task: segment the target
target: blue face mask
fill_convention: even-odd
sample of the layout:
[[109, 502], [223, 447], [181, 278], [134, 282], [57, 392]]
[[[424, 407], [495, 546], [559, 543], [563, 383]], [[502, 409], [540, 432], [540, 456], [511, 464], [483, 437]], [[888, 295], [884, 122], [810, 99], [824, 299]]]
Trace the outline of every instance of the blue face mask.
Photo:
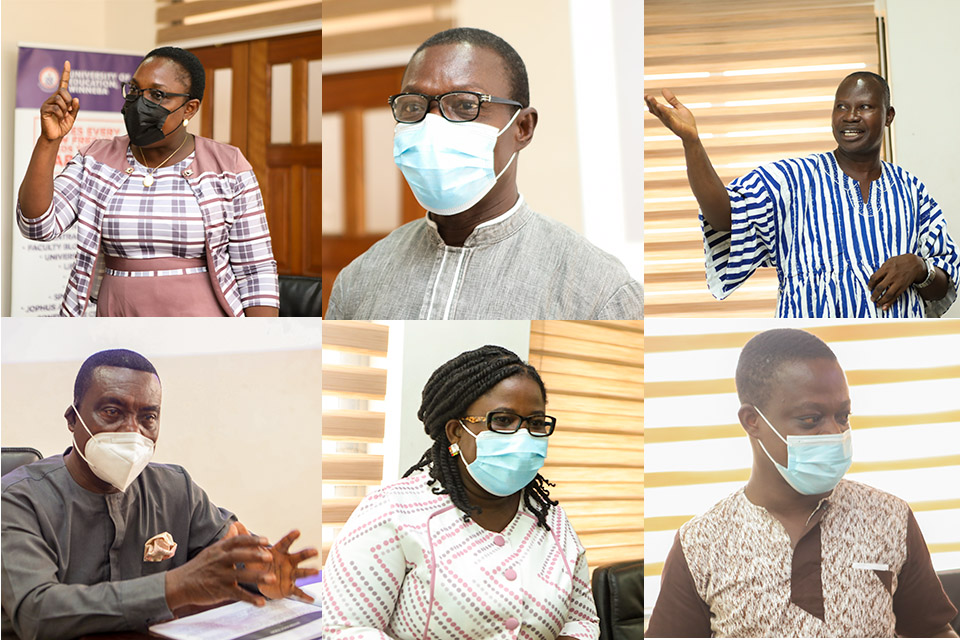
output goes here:
[[428, 114], [423, 121], [412, 124], [396, 124], [394, 140], [394, 159], [419, 203], [427, 210], [437, 215], [453, 215], [470, 209], [489, 192], [516, 157], [516, 152], [498, 175], [494, 171], [494, 148], [500, 135], [511, 126], [519, 114], [519, 109], [503, 129], [476, 122], [451, 122], [436, 114]]
[[513, 434], [499, 434], [486, 430], [475, 436], [461, 421], [465, 431], [476, 439], [476, 460], [466, 464], [467, 470], [476, 482], [489, 493], [502, 497], [512, 495], [522, 489], [533, 480], [544, 463], [548, 448], [547, 437], [532, 437], [525, 428]]
[[755, 405], [758, 414], [777, 436], [787, 444], [788, 463], [786, 468], [775, 461], [760, 441], [760, 446], [788, 484], [800, 494], [815, 495], [828, 492], [834, 489], [852, 464], [852, 437], [850, 428], [839, 434], [829, 434], [805, 436], [788, 435], [785, 440]]

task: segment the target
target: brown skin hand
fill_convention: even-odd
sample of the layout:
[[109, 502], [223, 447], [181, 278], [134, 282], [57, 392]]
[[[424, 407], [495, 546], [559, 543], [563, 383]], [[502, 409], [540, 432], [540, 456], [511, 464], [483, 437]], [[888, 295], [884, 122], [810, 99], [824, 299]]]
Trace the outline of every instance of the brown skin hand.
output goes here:
[[[818, 358], [788, 362], [782, 365], [771, 383], [774, 387], [767, 402], [759, 408], [781, 436], [835, 434], [849, 430], [850, 398], [844, 372], [836, 361], [828, 358]], [[750, 437], [753, 451], [753, 468], [744, 493], [750, 501], [764, 508], [780, 521], [795, 545], [805, 532], [807, 520], [822, 499], [831, 492], [815, 495], [800, 494], [789, 485], [761, 448], [760, 441], [778, 464], [787, 467], [787, 445], [774, 433], [752, 405], [744, 404], [739, 411], [740, 423]]]
[[663, 89], [661, 93], [669, 106], [659, 103], [654, 95], [648, 93], [644, 98], [649, 110], [661, 123], [682, 140], [684, 150], [688, 181], [705, 219], [715, 230], [726, 231], [731, 230], [731, 211], [729, 198], [724, 185], [713, 166], [701, 141], [693, 114], [669, 89]]
[[[102, 366], [93, 370], [91, 384], [77, 408], [91, 434], [103, 432], [137, 432], [155, 442], [159, 436], [161, 392], [159, 379], [151, 373], [118, 367]], [[86, 451], [86, 445], [91, 436], [76, 417], [73, 408], [68, 406], [64, 415], [69, 430], [73, 433], [76, 445], [65, 458], [65, 464], [72, 477], [80, 486], [89, 491], [102, 494], [115, 493], [119, 490], [95, 475], [76, 450]]]
[[18, 194], [21, 211], [26, 218], [31, 219], [39, 217], [49, 208], [53, 198], [53, 179], [57, 155], [62, 140], [72, 128], [80, 107], [79, 98], [72, 97], [68, 90], [71, 70], [70, 61], [65, 61], [58, 91], [50, 96], [42, 105], [40, 110], [41, 124], [41, 134], [38, 139]]
[[[476, 436], [486, 430], [486, 424], [464, 422], [464, 427], [457, 418], [446, 423], [446, 435], [449, 442], [458, 444], [460, 448], [458, 463], [461, 479], [471, 503], [482, 508], [483, 512], [470, 514], [475, 522], [488, 531], [500, 532], [513, 520], [519, 506], [520, 492], [504, 497], [496, 496], [488, 492], [477, 483], [466, 469], [466, 464], [474, 462], [477, 454], [476, 439], [462, 432], [466, 427]], [[545, 410], [545, 401], [537, 383], [525, 375], [516, 375], [503, 380], [473, 402], [466, 410], [466, 416], [485, 416], [491, 411], [499, 410], [510, 411], [523, 416], [543, 414]]]
[[[263, 595], [270, 599], [277, 599], [294, 596], [308, 602], [313, 602], [314, 598], [296, 586], [295, 580], [318, 574], [320, 569], [312, 568], [298, 568], [301, 562], [317, 556], [319, 552], [313, 547], [291, 554], [288, 549], [300, 535], [299, 530], [292, 530], [274, 545], [265, 548], [271, 555], [271, 561], [247, 563], [246, 568], [258, 571], [274, 578], [266, 582], [258, 582], [257, 586]], [[224, 539], [239, 535], [251, 535], [241, 522], [234, 522]]]
[[[500, 55], [489, 49], [464, 43], [429, 47], [420, 52], [410, 62], [404, 74], [401, 91], [437, 95], [452, 91], [474, 91], [500, 97], [509, 98], [511, 94], [510, 82]], [[444, 242], [451, 246], [460, 246], [479, 224], [503, 214], [515, 205], [519, 196], [516, 182], [518, 157], [498, 180], [489, 193], [470, 209], [456, 215], [444, 216], [431, 215]], [[527, 146], [532, 140], [538, 119], [537, 111], [531, 107], [523, 109], [509, 129], [501, 134], [494, 149], [494, 171], [499, 173], [514, 154]], [[518, 108], [511, 105], [482, 103], [477, 121], [501, 129], [508, 123]], [[429, 112], [440, 115], [438, 103], [433, 102]]]

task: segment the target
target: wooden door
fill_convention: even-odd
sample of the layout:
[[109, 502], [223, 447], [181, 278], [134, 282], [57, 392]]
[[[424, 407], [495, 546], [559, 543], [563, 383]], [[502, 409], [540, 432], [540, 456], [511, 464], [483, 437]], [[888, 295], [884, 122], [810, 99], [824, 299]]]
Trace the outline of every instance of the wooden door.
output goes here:
[[[339, 211], [325, 211], [324, 218], [338, 218], [337, 233], [323, 233], [322, 244], [323, 250], [322, 275], [324, 283], [324, 308], [326, 308], [330, 290], [339, 271], [386, 234], [384, 229], [371, 230], [368, 222], [372, 208], [367, 196], [376, 185], [367, 184], [371, 160], [365, 147], [365, 129], [370, 126], [364, 115], [373, 110], [383, 111], [387, 106], [387, 97], [400, 91], [404, 66], [323, 76], [323, 118], [326, 126], [328, 116], [334, 115], [342, 130], [337, 134], [338, 148], [327, 145], [327, 162], [339, 164], [338, 171], [342, 179]], [[394, 196], [398, 203], [398, 217], [395, 226], [414, 220], [424, 214], [405, 181], [400, 177]], [[386, 118], [392, 123], [392, 117], [382, 112], [377, 118]], [[391, 162], [379, 156], [376, 162]], [[397, 171], [392, 165], [383, 171]]]
[[[308, 117], [311, 109], [319, 109], [320, 105], [310, 103], [308, 63], [321, 60], [321, 31], [306, 33], [193, 49], [206, 70], [206, 88], [200, 116], [200, 135], [214, 139], [214, 122], [217, 109], [229, 109], [229, 133], [216, 138], [238, 147], [253, 167], [263, 194], [275, 257], [281, 274], [321, 276], [321, 145], [318, 131], [314, 136], [308, 129]], [[290, 83], [289, 90], [290, 122], [289, 140], [277, 141], [271, 139], [273, 102], [287, 97], [275, 95], [272, 75], [276, 65], [289, 65]], [[217, 105], [217, 69], [230, 69], [230, 105]]]

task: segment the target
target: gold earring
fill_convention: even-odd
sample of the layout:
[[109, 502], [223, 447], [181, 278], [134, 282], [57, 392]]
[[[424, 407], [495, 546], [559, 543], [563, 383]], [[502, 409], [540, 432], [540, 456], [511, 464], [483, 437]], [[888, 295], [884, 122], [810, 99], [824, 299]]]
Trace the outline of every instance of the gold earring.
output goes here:
[[452, 443], [448, 448], [449, 451], [451, 456], [455, 456], [459, 455], [460, 451], [460, 449], [457, 443]]

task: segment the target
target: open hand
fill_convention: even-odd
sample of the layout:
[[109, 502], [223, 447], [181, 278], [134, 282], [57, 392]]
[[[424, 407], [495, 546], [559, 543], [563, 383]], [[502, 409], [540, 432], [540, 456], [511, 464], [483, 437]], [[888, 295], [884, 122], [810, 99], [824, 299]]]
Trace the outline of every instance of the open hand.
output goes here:
[[274, 584], [277, 579], [273, 573], [265, 569], [272, 561], [271, 552], [265, 548], [268, 543], [266, 538], [250, 535], [236, 535], [224, 538], [206, 548], [185, 564], [166, 573], [165, 591], [168, 607], [172, 610], [189, 604], [198, 605], [214, 604], [228, 600], [242, 600], [258, 606], [265, 605], [265, 599], [241, 588], [238, 583]]
[[70, 75], [70, 61], [65, 61], [58, 91], [50, 96], [42, 105], [40, 110], [41, 116], [41, 133], [44, 138], [50, 141], [57, 141], [65, 137], [73, 127], [79, 108], [79, 99], [71, 96], [68, 90]]
[[292, 595], [311, 603], [314, 599], [296, 586], [295, 580], [305, 577], [315, 575], [320, 571], [315, 568], [299, 568], [299, 564], [305, 560], [318, 556], [318, 551], [314, 548], [308, 548], [293, 554], [289, 553], [290, 546], [300, 535], [299, 530], [292, 530], [273, 546], [268, 548], [272, 558], [268, 563], [248, 565], [248, 568], [260, 570], [274, 579], [268, 582], [258, 582], [258, 587], [263, 594], [272, 600], [287, 597]]
[[926, 266], [922, 258], [915, 254], [903, 254], [889, 259], [871, 276], [867, 284], [872, 293], [871, 300], [885, 311], [889, 310], [893, 302], [908, 288], [915, 283], [921, 283], [926, 276]]
[[669, 107], [658, 102], [655, 96], [648, 94], [643, 97], [650, 112], [655, 116], [671, 131], [685, 142], [694, 142], [699, 136], [694, 117], [691, 111], [684, 106], [669, 89], [663, 89], [661, 92], [665, 100], [669, 103]]

